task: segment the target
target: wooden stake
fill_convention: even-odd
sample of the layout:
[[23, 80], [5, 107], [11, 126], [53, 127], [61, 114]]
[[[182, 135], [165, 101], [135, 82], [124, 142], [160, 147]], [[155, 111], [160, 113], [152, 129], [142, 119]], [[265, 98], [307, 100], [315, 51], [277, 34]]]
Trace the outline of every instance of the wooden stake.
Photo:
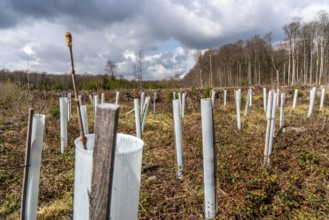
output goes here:
[[93, 153], [93, 164], [91, 188], [90, 199], [89, 216], [91, 220], [108, 220], [110, 216], [112, 186], [113, 170], [115, 153], [117, 129], [119, 113], [119, 106], [111, 104], [104, 104], [97, 105], [95, 129], [94, 127], [95, 135], [95, 143]]
[[31, 145], [32, 125], [34, 112], [33, 108], [30, 108], [29, 111], [28, 125], [27, 136], [26, 146], [25, 159], [24, 169], [23, 186], [22, 196], [21, 203], [21, 220], [25, 220], [26, 204], [26, 196], [28, 183], [28, 179], [30, 162], [30, 153]]
[[69, 48], [71, 65], [71, 73], [73, 89], [74, 89], [75, 99], [77, 109], [79, 126], [80, 136], [82, 142], [85, 150], [86, 148], [87, 150], [86, 145], [87, 140], [84, 133], [84, 129], [83, 129], [81, 113], [79, 100], [78, 97], [78, 92], [76, 87], [75, 76], [74, 64], [72, 46], [72, 36], [70, 32], [67, 32], [66, 34], [66, 38], [67, 44]]

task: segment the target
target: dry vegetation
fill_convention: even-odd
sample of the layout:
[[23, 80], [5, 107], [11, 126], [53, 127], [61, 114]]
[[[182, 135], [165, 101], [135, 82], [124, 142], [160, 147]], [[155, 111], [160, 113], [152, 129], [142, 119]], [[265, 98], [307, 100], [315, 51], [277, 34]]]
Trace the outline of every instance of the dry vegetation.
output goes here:
[[[307, 131], [299, 133], [293, 131], [284, 133], [279, 130], [277, 121], [273, 154], [271, 158], [271, 167], [262, 169], [263, 149], [266, 123], [263, 110], [262, 92], [259, 88], [254, 90], [253, 104], [247, 117], [242, 117], [242, 131], [236, 129], [236, 115], [232, 89], [229, 92], [228, 105], [225, 109], [222, 105], [222, 92], [216, 100], [215, 119], [217, 158], [217, 195], [219, 211], [217, 219], [292, 219], [327, 219], [329, 211], [329, 145], [328, 130], [329, 102], [325, 103], [325, 110], [319, 112], [317, 99], [312, 117], [307, 120], [308, 92], [300, 94], [296, 111], [290, 109], [292, 98], [292, 88], [286, 89], [287, 97], [285, 116], [285, 126], [290, 127], [303, 127]], [[32, 104], [36, 112], [46, 114], [46, 127], [43, 149], [39, 201], [38, 219], [72, 219], [74, 164], [74, 150], [73, 141], [79, 136], [76, 115], [75, 113], [68, 126], [69, 148], [63, 156], [60, 152], [59, 125], [59, 93], [50, 93], [36, 92], [30, 95], [34, 100], [29, 99], [27, 93], [19, 90], [11, 84], [1, 84], [0, 117], [0, 219], [19, 219], [20, 195], [22, 182], [28, 106]], [[201, 122], [199, 99], [210, 95], [206, 91], [195, 90], [188, 92], [186, 115], [184, 119], [184, 180], [180, 181], [176, 179], [173, 121], [170, 91], [160, 90], [156, 115], [149, 114], [145, 128], [142, 173], [142, 182], [140, 194], [139, 219], [203, 219], [203, 176]], [[135, 135], [134, 114], [124, 115], [133, 108], [133, 103], [121, 99], [119, 127], [119, 132]], [[93, 113], [85, 92], [84, 98], [88, 106], [89, 121], [91, 132], [93, 125]], [[104, 91], [114, 101], [114, 92]], [[134, 96], [138, 96], [138, 91], [127, 91]], [[242, 96], [247, 96], [244, 88]], [[154, 94], [150, 90], [145, 93]]]

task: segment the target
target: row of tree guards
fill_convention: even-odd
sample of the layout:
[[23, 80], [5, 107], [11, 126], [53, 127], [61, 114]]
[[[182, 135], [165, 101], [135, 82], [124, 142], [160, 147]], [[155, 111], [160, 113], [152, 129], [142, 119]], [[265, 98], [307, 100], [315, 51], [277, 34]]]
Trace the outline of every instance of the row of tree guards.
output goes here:
[[[212, 89], [210, 97], [212, 98], [201, 99], [202, 136], [203, 152], [204, 178], [204, 203], [205, 219], [215, 219], [215, 214], [217, 213], [216, 198], [216, 168], [217, 166], [215, 140], [215, 133], [213, 115], [215, 104], [216, 91]], [[275, 131], [275, 122], [277, 106], [280, 104], [280, 117], [279, 121], [281, 130], [284, 124], [284, 110], [286, 95], [278, 89], [269, 91], [268, 98], [266, 88], [263, 88], [263, 94], [264, 110], [266, 113], [266, 120], [267, 122], [265, 136], [264, 159], [263, 166], [270, 166], [270, 157], [273, 147], [273, 139]], [[177, 172], [177, 178], [183, 180], [183, 130], [182, 121], [184, 114], [181, 110], [185, 108], [185, 93], [184, 94], [184, 99], [176, 99], [174, 92], [172, 101], [173, 107], [174, 128], [176, 152]], [[241, 102], [241, 89], [236, 89], [234, 92], [237, 116], [237, 128], [241, 130], [240, 110]], [[247, 93], [244, 115], [245, 117], [248, 113], [248, 107], [252, 107], [252, 97], [253, 93], [251, 87]], [[310, 91], [310, 102], [307, 117], [311, 116], [314, 103], [316, 89], [314, 86]], [[320, 109], [323, 108], [325, 93], [325, 88], [321, 89]], [[295, 88], [293, 100], [293, 109], [296, 108], [298, 94], [298, 90]], [[224, 90], [223, 104], [226, 106], [227, 90]]]
[[[79, 97], [75, 87], [73, 58], [72, 51], [72, 36], [67, 32], [66, 37], [70, 49], [72, 69], [71, 71], [73, 82], [79, 119], [80, 137], [75, 140], [75, 165], [73, 219], [81, 220], [88, 219], [95, 220], [120, 219], [138, 219], [139, 194], [141, 179], [142, 151], [144, 143], [141, 139], [146, 120], [150, 97], [145, 97], [144, 93], [140, 94], [141, 102], [137, 99], [134, 100], [134, 109], [130, 112], [135, 111], [136, 137], [129, 135], [117, 133], [119, 110], [118, 102], [119, 93], [117, 93], [116, 104], [105, 103], [105, 96], [101, 98], [101, 104], [98, 104], [98, 96], [89, 97], [95, 112], [94, 134], [89, 134], [87, 122], [86, 106], [82, 105], [81, 97]], [[29, 123], [22, 200], [21, 219], [36, 219], [43, 136], [45, 116], [36, 114], [31, 110], [29, 116]], [[212, 90], [211, 98], [201, 99], [202, 137], [204, 180], [204, 219], [214, 219], [218, 209], [216, 199], [216, 169], [217, 165], [215, 139], [215, 132], [213, 114], [215, 106], [216, 91]], [[266, 87], [263, 91], [264, 107], [267, 121], [264, 154], [264, 166], [269, 165], [272, 148], [275, 125], [276, 108], [279, 104], [279, 94], [281, 95], [280, 114], [280, 128], [284, 121], [283, 117], [285, 98], [285, 94], [274, 90], [269, 91], [266, 101]], [[185, 101], [186, 93], [178, 93], [178, 100], [173, 94], [173, 110], [177, 168], [177, 178], [183, 180], [183, 131], [182, 120], [185, 115]], [[60, 98], [61, 118], [61, 150], [63, 153], [67, 143], [67, 123], [71, 116], [71, 95]], [[240, 113], [241, 99], [241, 89], [236, 89], [234, 93], [237, 112], [237, 128], [241, 129]], [[248, 89], [244, 115], [248, 114], [248, 107], [252, 107], [252, 89]], [[311, 116], [314, 103], [316, 89], [312, 88], [310, 92], [310, 101], [308, 117]], [[298, 90], [294, 90], [293, 107], [296, 108]], [[321, 94], [320, 108], [322, 108], [326, 90], [322, 89]], [[224, 90], [224, 105], [226, 105], [227, 90]], [[156, 95], [154, 93], [154, 112]]]
[[[124, 206], [134, 207], [135, 212], [130, 212], [129, 219], [137, 219], [138, 213], [138, 201], [143, 142], [140, 140], [144, 129], [148, 110], [151, 98], [141, 92], [140, 99], [134, 99], [134, 105], [137, 139], [128, 135], [118, 134], [116, 138], [116, 151], [112, 153], [115, 157], [113, 167], [112, 200], [117, 202], [112, 203], [110, 213], [117, 217], [112, 219], [122, 219], [123, 214], [129, 213], [118, 211]], [[30, 113], [29, 131], [27, 143], [29, 151], [26, 155], [26, 162], [22, 203], [22, 215], [27, 219], [35, 219], [36, 215], [41, 160], [41, 156], [45, 116], [37, 114]], [[87, 138], [87, 149], [83, 149], [81, 140], [78, 138], [75, 142], [76, 149], [74, 203], [74, 219], [88, 219], [90, 212], [89, 208], [90, 203], [87, 191], [91, 191], [91, 180], [93, 156], [93, 151], [95, 140], [95, 135], [88, 132], [88, 122], [86, 105], [80, 106], [82, 116], [83, 128]], [[216, 91], [212, 90], [209, 99], [201, 99], [201, 106], [203, 147], [205, 201], [205, 217], [210, 220], [216, 212], [215, 191], [216, 180], [215, 176], [216, 160], [214, 133], [213, 113], [215, 104]], [[270, 157], [273, 147], [273, 140], [275, 129], [276, 108], [280, 103], [280, 129], [284, 124], [284, 110], [286, 95], [278, 90], [270, 90], [267, 95], [266, 88], [263, 88], [263, 99], [267, 122], [265, 136], [264, 159], [264, 166], [270, 165]], [[183, 180], [183, 134], [182, 123], [185, 113], [185, 103], [186, 93], [178, 93], [178, 100], [175, 93], [173, 97], [173, 110], [177, 168], [177, 178]], [[60, 97], [61, 144], [62, 154], [67, 146], [67, 123], [71, 117], [71, 94], [67, 93], [67, 97]], [[241, 89], [236, 89], [234, 93], [237, 111], [237, 128], [241, 129], [240, 113], [241, 97]], [[101, 104], [97, 103], [98, 95], [92, 96], [91, 103], [96, 112], [95, 127], [97, 127], [97, 108], [108, 105], [112, 108], [117, 105], [105, 104], [105, 97], [102, 93]], [[313, 86], [310, 90], [310, 101], [307, 117], [311, 116], [317, 89]], [[248, 115], [248, 108], [252, 106], [252, 89], [248, 89], [244, 114]], [[326, 91], [322, 87], [320, 95], [320, 108], [322, 110]], [[297, 104], [298, 90], [294, 89], [292, 109], [296, 108]], [[227, 90], [224, 90], [223, 104], [227, 105]], [[155, 113], [156, 92], [154, 93], [153, 108]], [[132, 199], [120, 199], [123, 194]], [[119, 94], [117, 91], [116, 100], [118, 105]], [[77, 99], [82, 104], [81, 96]], [[134, 181], [135, 185], [127, 184]], [[127, 204], [128, 200], [132, 202]]]
[[[71, 97], [71, 93], [67, 93], [66, 97], [61, 97], [59, 98], [60, 108], [60, 128], [61, 152], [64, 153], [65, 147], [66, 149], [68, 143], [67, 138], [67, 127], [69, 120], [70, 122], [72, 105]], [[81, 94], [80, 96], [79, 94], [78, 99], [80, 105], [80, 109], [82, 122], [84, 133], [85, 135], [89, 134], [88, 123], [87, 109], [86, 105], [83, 105], [82, 98]], [[96, 107], [101, 103], [105, 103], [105, 95], [103, 92], [101, 95], [101, 101], [99, 104], [99, 96], [97, 95], [93, 95], [95, 96], [90, 95], [88, 96], [93, 109], [96, 116]], [[117, 90], [115, 100], [115, 105], [119, 105], [119, 96], [120, 94]]]

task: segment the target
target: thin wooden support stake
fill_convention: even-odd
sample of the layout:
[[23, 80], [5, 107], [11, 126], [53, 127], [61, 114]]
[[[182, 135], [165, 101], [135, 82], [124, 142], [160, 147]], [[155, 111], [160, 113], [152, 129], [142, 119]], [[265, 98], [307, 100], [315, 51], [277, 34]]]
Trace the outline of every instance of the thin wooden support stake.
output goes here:
[[31, 142], [32, 128], [33, 116], [34, 112], [33, 108], [30, 108], [29, 111], [28, 123], [27, 136], [26, 146], [25, 159], [24, 169], [23, 186], [22, 196], [21, 205], [21, 213], [20, 217], [21, 220], [25, 220], [26, 207], [27, 193], [28, 180], [30, 161], [30, 156]]
[[74, 91], [75, 97], [74, 101], [76, 102], [77, 111], [78, 115], [79, 129], [80, 133], [80, 137], [84, 147], [85, 150], [86, 148], [86, 144], [87, 138], [86, 140], [85, 134], [83, 128], [81, 113], [79, 100], [78, 99], [78, 92], [76, 87], [75, 76], [74, 62], [73, 58], [72, 41], [72, 36], [70, 32], [66, 32], [66, 36], [67, 46], [69, 47], [71, 66], [71, 71], [72, 83]]

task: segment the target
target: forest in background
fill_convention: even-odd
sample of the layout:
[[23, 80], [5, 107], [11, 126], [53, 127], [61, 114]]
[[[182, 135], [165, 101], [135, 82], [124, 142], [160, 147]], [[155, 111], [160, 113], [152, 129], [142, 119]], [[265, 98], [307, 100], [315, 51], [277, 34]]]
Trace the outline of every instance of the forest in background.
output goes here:
[[[329, 15], [327, 11], [321, 9], [313, 21], [306, 22], [300, 17], [293, 17], [290, 22], [282, 27], [285, 37], [282, 41], [273, 43], [272, 38], [272, 31], [262, 36], [256, 35], [247, 40], [240, 40], [234, 43], [225, 44], [218, 48], [215, 48], [204, 51], [199, 51], [194, 54], [195, 65], [181, 80], [177, 78], [173, 78], [169, 80], [153, 81], [142, 81], [142, 68], [140, 67], [140, 74], [136, 69], [134, 73], [137, 77], [130, 81], [123, 78], [125, 77], [116, 77], [115, 72], [116, 64], [109, 59], [105, 69], [107, 73], [103, 75], [87, 74], [76, 74], [78, 88], [84, 90], [109, 89], [141, 89], [149, 89], [193, 87], [207, 88], [237, 86], [252, 86], [269, 85], [275, 87], [290, 85], [323, 85], [329, 83]], [[35, 89], [42, 90], [71, 90], [71, 76], [68, 74], [59, 74], [39, 73], [27, 71], [12, 71], [4, 69], [0, 71], [0, 82], [13, 82], [20, 87], [25, 87], [31, 90]], [[142, 54], [139, 65], [142, 66]]]
[[269, 85], [275, 86], [290, 85], [320, 85], [329, 83], [329, 61], [328, 57], [329, 51], [329, 16], [327, 11], [321, 10], [313, 21], [306, 22], [300, 17], [293, 17], [290, 22], [282, 27], [285, 37], [282, 41], [273, 44], [271, 31], [263, 36], [256, 35], [250, 39], [244, 41], [240, 40], [234, 43], [226, 44], [217, 49], [210, 49], [204, 52], [197, 52], [194, 57], [196, 63], [192, 69], [186, 74], [182, 81], [184, 86], [209, 87], [238, 86]]
[[[23, 71], [18, 71], [0, 70], [0, 82], [10, 82], [16, 84], [20, 88], [24, 88], [30, 90], [60, 91], [67, 91], [72, 89], [71, 74], [54, 74], [33, 72]], [[93, 90], [102, 89], [106, 90], [113, 89], [141, 89], [139, 88], [148, 89], [174, 88], [178, 88], [180, 86], [180, 82], [173, 80], [151, 81], [140, 81], [132, 80], [130, 81], [123, 78], [117, 78], [113, 76], [109, 75], [75, 74], [78, 90]]]

